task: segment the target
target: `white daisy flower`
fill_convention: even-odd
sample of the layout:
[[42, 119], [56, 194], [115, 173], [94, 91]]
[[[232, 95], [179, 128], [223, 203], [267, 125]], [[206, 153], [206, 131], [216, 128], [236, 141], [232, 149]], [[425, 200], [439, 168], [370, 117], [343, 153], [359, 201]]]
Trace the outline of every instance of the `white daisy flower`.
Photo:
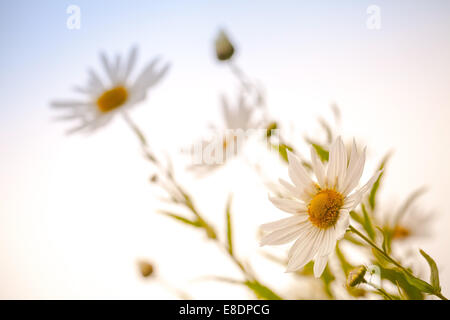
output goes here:
[[228, 101], [225, 96], [222, 96], [222, 111], [225, 124], [225, 128], [229, 130], [235, 130], [240, 129], [245, 130], [255, 128], [259, 125], [255, 118], [254, 108], [248, 105], [243, 95], [240, 95], [238, 103], [236, 107], [231, 107]]
[[333, 252], [337, 240], [343, 237], [349, 225], [349, 212], [359, 204], [364, 194], [368, 191], [381, 173], [377, 172], [362, 188], [354, 190], [358, 184], [365, 164], [365, 151], [359, 153], [354, 142], [349, 159], [343, 143], [340, 137], [331, 145], [328, 166], [324, 165], [319, 159], [315, 150], [311, 147], [311, 156], [313, 171], [318, 181], [311, 179], [298, 157], [288, 151], [288, 157], [289, 165], [288, 170], [289, 176], [294, 185], [281, 179], [280, 182], [287, 191], [290, 198], [269, 197], [273, 204], [280, 209], [294, 215], [285, 219], [262, 225], [262, 230], [268, 233], [261, 239], [261, 245], [280, 245], [296, 240], [288, 254], [287, 272], [295, 271], [305, 266], [310, 260], [314, 260], [314, 276], [320, 277], [327, 264], [329, 255]]
[[155, 59], [144, 68], [140, 75], [136, 77], [133, 82], [129, 79], [135, 65], [137, 56], [137, 47], [131, 49], [127, 59], [122, 59], [120, 55], [117, 55], [114, 61], [108, 59], [106, 55], [102, 53], [100, 57], [106, 75], [106, 79], [102, 79], [97, 73], [90, 69], [88, 82], [86, 86], [74, 88], [78, 92], [83, 94], [88, 97], [83, 100], [77, 100], [55, 101], [50, 104], [54, 107], [63, 108], [67, 110], [67, 114], [58, 118], [64, 120], [78, 120], [79, 124], [68, 132], [73, 132], [83, 130], [92, 131], [107, 124], [117, 112], [123, 112], [129, 109], [146, 98], [147, 90], [158, 82], [165, 74], [169, 68], [168, 64], [160, 68], [155, 67], [158, 63], [159, 59]]

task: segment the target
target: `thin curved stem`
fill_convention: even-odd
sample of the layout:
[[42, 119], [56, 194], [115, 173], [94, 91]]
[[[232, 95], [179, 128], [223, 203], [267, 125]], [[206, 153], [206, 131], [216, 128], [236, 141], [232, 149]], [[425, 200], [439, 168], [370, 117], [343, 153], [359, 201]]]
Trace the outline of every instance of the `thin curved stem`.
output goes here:
[[225, 250], [230, 258], [237, 267], [242, 271], [246, 278], [251, 280], [255, 278], [247, 271], [242, 263], [232, 254], [228, 251], [226, 247], [217, 237], [214, 230], [201, 215], [196, 208], [187, 192], [177, 183], [171, 170], [165, 168], [162, 164], [150, 150], [146, 137], [140, 129], [129, 116], [126, 112], [121, 112], [125, 121], [136, 135], [140, 142], [143, 150], [148, 159], [160, 170], [162, 171], [165, 176], [176, 190], [183, 196], [183, 203], [204, 226], [210, 239], [214, 240], [220, 248]]

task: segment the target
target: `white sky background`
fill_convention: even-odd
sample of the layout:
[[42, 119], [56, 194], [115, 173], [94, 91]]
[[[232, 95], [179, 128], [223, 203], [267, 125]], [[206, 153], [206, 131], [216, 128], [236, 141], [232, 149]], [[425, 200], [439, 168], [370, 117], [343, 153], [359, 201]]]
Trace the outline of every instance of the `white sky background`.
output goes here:
[[[438, 261], [444, 293], [450, 289], [450, 258], [446, 245], [449, 241], [450, 213], [448, 209], [449, 169], [450, 70], [450, 5], [447, 1], [343, 2], [325, 1], [314, 5], [295, 2], [237, 2], [158, 2], [82, 1], [65, 2], [1, 1], [0, 56], [0, 85], [2, 93], [0, 144], [1, 148], [0, 185], [0, 298], [174, 298], [173, 294], [156, 283], [143, 281], [138, 277], [135, 261], [141, 257], [156, 261], [159, 274], [167, 281], [187, 291], [195, 298], [248, 298], [248, 292], [235, 286], [193, 280], [205, 274], [239, 277], [239, 273], [212, 244], [205, 244], [203, 235], [156, 214], [155, 210], [161, 206], [148, 182], [152, 169], [141, 157], [136, 139], [120, 119], [92, 136], [64, 136], [67, 125], [50, 121], [55, 114], [48, 106], [49, 100], [74, 96], [69, 88], [84, 82], [88, 65], [99, 69], [98, 51], [126, 53], [133, 43], [140, 47], [138, 68], [158, 54], [173, 65], [169, 74], [131, 115], [143, 129], [156, 150], [165, 150], [173, 156], [181, 180], [194, 196], [198, 205], [218, 227], [223, 226], [225, 201], [229, 191], [233, 191], [235, 235], [239, 255], [251, 257], [265, 282], [286, 284], [291, 277], [273, 265], [259, 265], [256, 235], [258, 225], [284, 216], [267, 201], [267, 191], [245, 162], [235, 162], [208, 178], [197, 180], [182, 170], [186, 164], [178, 151], [206, 132], [208, 123], [220, 121], [219, 95], [225, 92], [234, 97], [237, 85], [227, 68], [214, 62], [212, 41], [218, 27], [226, 27], [238, 46], [237, 62], [246, 72], [265, 86], [271, 113], [288, 127], [295, 126], [297, 134], [295, 143], [301, 145], [303, 133], [316, 134], [318, 116], [329, 116], [329, 103], [336, 100], [343, 114], [342, 135], [347, 138], [354, 137], [369, 147], [366, 179], [380, 158], [389, 150], [395, 149], [381, 196], [385, 204], [398, 203], [419, 186], [428, 185], [429, 190], [419, 203], [425, 209], [440, 213], [433, 226], [434, 238], [416, 243]], [[65, 9], [70, 4], [78, 4], [82, 11], [82, 30], [67, 31]], [[378, 4], [382, 11], [382, 30], [376, 31], [366, 29], [366, 8], [371, 4]], [[281, 165], [272, 176], [286, 175]], [[261, 164], [273, 170], [269, 162]]]

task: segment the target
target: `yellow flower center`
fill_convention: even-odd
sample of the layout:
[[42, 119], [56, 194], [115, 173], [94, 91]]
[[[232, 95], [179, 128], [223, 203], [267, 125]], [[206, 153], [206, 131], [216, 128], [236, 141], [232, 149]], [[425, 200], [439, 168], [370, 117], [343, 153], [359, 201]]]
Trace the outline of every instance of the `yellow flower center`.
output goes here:
[[409, 237], [411, 233], [410, 230], [406, 228], [399, 225], [394, 228], [392, 236], [393, 239], [403, 239]]
[[98, 108], [101, 112], [105, 113], [115, 109], [119, 107], [125, 103], [128, 97], [128, 92], [123, 86], [119, 86], [112, 89], [106, 91], [98, 98], [97, 103]]
[[313, 197], [308, 206], [309, 219], [315, 226], [319, 228], [326, 229], [330, 227], [335, 225], [339, 216], [339, 211], [343, 204], [343, 196], [339, 193], [335, 191], [330, 189], [326, 189], [319, 192]]

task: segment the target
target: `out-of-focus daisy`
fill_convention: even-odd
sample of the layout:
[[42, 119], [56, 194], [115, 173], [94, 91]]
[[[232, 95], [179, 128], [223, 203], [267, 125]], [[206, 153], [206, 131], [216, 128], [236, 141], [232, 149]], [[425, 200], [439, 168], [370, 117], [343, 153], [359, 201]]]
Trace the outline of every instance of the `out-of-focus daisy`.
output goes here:
[[261, 239], [261, 245], [280, 245], [296, 240], [288, 254], [287, 272], [295, 271], [305, 266], [310, 260], [314, 260], [314, 275], [319, 278], [327, 264], [329, 255], [333, 252], [337, 240], [343, 237], [349, 225], [349, 212], [359, 204], [363, 196], [371, 187], [378, 177], [380, 172], [378, 172], [361, 188], [354, 190], [357, 186], [362, 175], [365, 162], [365, 150], [359, 154], [355, 142], [349, 157], [340, 136], [334, 142], [331, 147], [327, 167], [321, 162], [315, 150], [311, 147], [311, 156], [313, 171], [318, 181], [313, 180], [302, 165], [300, 159], [288, 150], [288, 157], [289, 163], [288, 172], [293, 184], [280, 179], [280, 183], [287, 191], [290, 198], [269, 197], [273, 204], [280, 209], [294, 215], [284, 219], [263, 225], [262, 230], [268, 233]]
[[262, 120], [258, 118], [257, 110], [249, 104], [244, 95], [240, 95], [236, 106], [232, 106], [226, 98], [222, 96], [221, 102], [223, 121], [222, 127], [210, 126], [212, 130], [211, 134], [211, 138], [202, 140], [194, 146], [191, 150], [195, 159], [195, 164], [189, 168], [200, 174], [206, 173], [221, 166], [228, 160], [239, 153], [250, 133], [248, 129], [258, 129], [262, 124]]
[[431, 228], [430, 224], [433, 220], [434, 212], [427, 212], [417, 207], [410, 207], [400, 220], [393, 223], [388, 227], [391, 232], [391, 236], [393, 241], [400, 241], [407, 240], [415, 238], [422, 238], [427, 237], [431, 235]]
[[245, 95], [240, 95], [237, 105], [238, 106], [232, 107], [225, 96], [222, 96], [222, 112], [224, 121], [225, 129], [230, 130], [235, 130], [240, 129], [245, 130], [255, 128], [257, 128], [260, 124], [255, 117], [255, 108], [249, 105], [244, 96]]
[[136, 62], [137, 54], [137, 47], [131, 49], [127, 59], [124, 59], [118, 54], [114, 60], [110, 60], [103, 52], [100, 57], [107, 78], [104, 79], [90, 68], [88, 81], [85, 86], [74, 88], [77, 92], [86, 95], [85, 99], [58, 101], [52, 102], [52, 106], [65, 109], [66, 114], [58, 118], [64, 120], [74, 120], [79, 123], [68, 132], [73, 132], [83, 130], [88, 131], [92, 131], [107, 124], [117, 112], [124, 112], [145, 99], [148, 89], [153, 86], [164, 76], [170, 66], [167, 64], [160, 68], [157, 67], [159, 59], [155, 59], [145, 67], [139, 75], [131, 82], [130, 77]]

